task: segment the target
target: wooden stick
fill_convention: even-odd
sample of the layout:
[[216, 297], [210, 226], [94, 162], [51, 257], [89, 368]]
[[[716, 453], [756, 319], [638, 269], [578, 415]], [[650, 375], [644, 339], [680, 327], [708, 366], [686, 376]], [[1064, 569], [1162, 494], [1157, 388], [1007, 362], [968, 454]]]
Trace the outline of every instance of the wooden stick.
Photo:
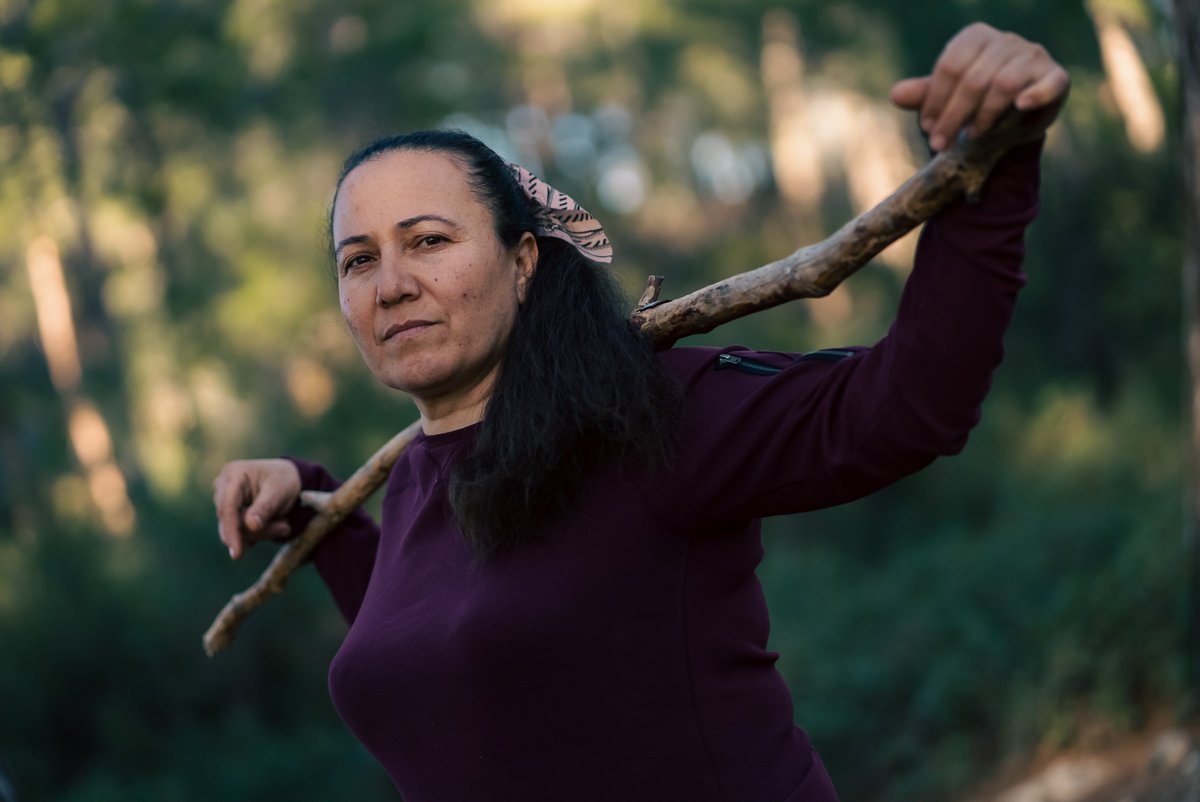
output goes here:
[[634, 312], [632, 318], [657, 348], [667, 348], [684, 336], [708, 332], [726, 322], [799, 298], [824, 297], [893, 242], [942, 209], [965, 196], [969, 200], [977, 198], [990, 171], [1001, 156], [1016, 144], [1033, 140], [1044, 127], [1044, 111], [1023, 115], [1011, 111], [978, 140], [960, 140], [954, 147], [936, 157], [881, 203], [854, 219], [822, 242], [800, 249], [782, 260], [739, 274], [680, 298]]
[[[716, 283], [676, 300], [656, 303], [661, 279], [652, 276], [630, 321], [640, 326], [656, 348], [667, 348], [683, 336], [707, 332], [730, 320], [798, 298], [823, 297], [891, 243], [954, 201], [978, 196], [986, 178], [1000, 156], [1015, 145], [1039, 138], [1056, 109], [1022, 114], [1011, 111], [978, 140], [961, 139], [949, 150], [937, 156], [882, 203], [851, 221], [821, 243], [803, 248], [779, 261]], [[321, 539], [385, 482], [394, 462], [420, 430], [419, 420], [395, 436], [333, 494], [303, 493], [301, 501], [319, 511], [301, 535], [283, 546], [255, 584], [228, 602], [204, 635], [204, 648], [210, 657], [230, 643], [237, 627], [252, 610], [283, 589], [287, 581]]]

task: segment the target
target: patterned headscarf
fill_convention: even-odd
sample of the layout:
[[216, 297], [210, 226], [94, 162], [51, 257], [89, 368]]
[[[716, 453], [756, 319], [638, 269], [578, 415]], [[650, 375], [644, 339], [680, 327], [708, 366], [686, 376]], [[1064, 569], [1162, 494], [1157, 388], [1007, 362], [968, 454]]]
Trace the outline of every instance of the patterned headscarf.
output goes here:
[[537, 235], [559, 238], [572, 244], [585, 258], [598, 263], [611, 263], [613, 256], [612, 246], [599, 221], [569, 196], [547, 184], [519, 165], [509, 164], [521, 188], [531, 202], [538, 227]]

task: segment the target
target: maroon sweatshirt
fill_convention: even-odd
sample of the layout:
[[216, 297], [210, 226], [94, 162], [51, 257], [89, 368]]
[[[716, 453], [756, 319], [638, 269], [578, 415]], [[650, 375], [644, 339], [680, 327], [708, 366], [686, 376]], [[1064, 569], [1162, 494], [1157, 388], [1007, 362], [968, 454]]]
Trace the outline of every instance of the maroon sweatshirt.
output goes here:
[[[828, 802], [837, 796], [805, 732], [793, 723], [792, 697], [767, 647], [769, 616], [755, 570], [762, 556], [758, 518], [838, 504], [861, 497], [963, 447], [1002, 355], [1002, 340], [1022, 277], [1023, 231], [1036, 213], [1039, 146], [1025, 146], [1001, 160], [977, 205], [957, 204], [926, 225], [895, 323], [877, 346], [797, 355], [681, 347], [659, 354], [660, 363], [682, 384], [686, 400], [679, 450], [671, 470], [641, 476], [613, 466], [597, 469], [568, 517], [550, 523], [548, 538], [486, 563], [473, 559], [449, 510], [445, 491], [451, 468], [471, 447], [477, 427], [417, 439], [395, 464], [387, 485], [380, 528], [360, 513], [324, 540], [313, 559], [351, 627], [329, 670], [330, 693], [342, 718], [390, 774], [406, 802], [678, 800], [682, 802]], [[337, 485], [320, 467], [298, 461], [305, 489], [331, 489]]]

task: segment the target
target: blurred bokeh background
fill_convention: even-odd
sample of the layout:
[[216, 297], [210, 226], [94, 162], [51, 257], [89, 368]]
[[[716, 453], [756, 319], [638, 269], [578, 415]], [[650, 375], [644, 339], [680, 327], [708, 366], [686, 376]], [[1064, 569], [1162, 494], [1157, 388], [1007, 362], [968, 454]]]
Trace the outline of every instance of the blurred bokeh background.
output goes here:
[[[666, 275], [666, 298], [777, 258], [821, 237], [884, 196], [926, 159], [915, 123], [886, 103], [892, 81], [925, 71], [958, 28], [978, 19], [1043, 42], [1073, 74], [1073, 95], [1046, 148], [1042, 213], [1028, 237], [1030, 277], [983, 420], [966, 451], [870, 499], [841, 509], [768, 522], [762, 578], [773, 610], [773, 643], [796, 698], [796, 719], [811, 732], [846, 800], [947, 800], [1068, 747], [1087, 747], [1192, 715], [1196, 699], [1186, 650], [1190, 585], [1184, 529], [1185, 436], [1178, 87], [1168, 7], [1150, 0], [956, 0], [780, 2], [529, 0], [0, 0], [0, 756], [25, 800], [395, 800], [392, 785], [340, 724], [326, 694], [325, 671], [344, 626], [311, 570], [251, 619], [230, 651], [205, 659], [199, 637], [224, 602], [258, 576], [271, 549], [232, 565], [217, 542], [209, 498], [213, 476], [229, 458], [290, 453], [320, 460], [344, 475], [416, 414], [409, 401], [373, 383], [340, 320], [325, 236], [327, 207], [340, 159], [365, 140], [390, 131], [449, 125], [467, 129], [568, 192], [606, 221], [627, 293], [636, 298], [647, 273]], [[795, 351], [874, 341], [887, 329], [912, 254], [907, 238], [824, 301], [797, 303], [726, 326], [705, 340]]]

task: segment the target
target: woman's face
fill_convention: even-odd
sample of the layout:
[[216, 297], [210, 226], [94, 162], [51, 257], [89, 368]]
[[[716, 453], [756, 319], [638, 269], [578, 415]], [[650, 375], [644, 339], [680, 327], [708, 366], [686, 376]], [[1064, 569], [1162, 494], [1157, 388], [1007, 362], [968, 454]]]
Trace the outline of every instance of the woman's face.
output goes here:
[[491, 213], [470, 188], [464, 170], [451, 157], [439, 152], [393, 151], [357, 166], [345, 177], [335, 201], [332, 226], [341, 309], [367, 365], [381, 383], [411, 393], [427, 423], [453, 420], [453, 424], [433, 427], [434, 432], [454, 428], [480, 420], [537, 258], [536, 240], [529, 233], [510, 251], [494, 234]]

